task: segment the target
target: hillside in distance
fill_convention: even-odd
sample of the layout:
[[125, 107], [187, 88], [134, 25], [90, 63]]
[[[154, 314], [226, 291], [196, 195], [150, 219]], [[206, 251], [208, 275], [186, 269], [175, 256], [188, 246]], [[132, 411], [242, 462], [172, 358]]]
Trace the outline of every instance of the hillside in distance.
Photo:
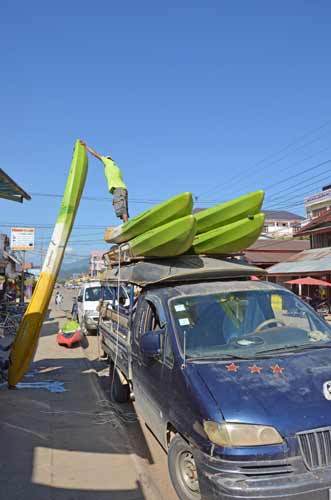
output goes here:
[[89, 258], [84, 258], [86, 259], [82, 259], [75, 261], [66, 263], [64, 262], [61, 267], [59, 274], [58, 279], [61, 280], [69, 278], [74, 274], [76, 274], [87, 273], [89, 268]]

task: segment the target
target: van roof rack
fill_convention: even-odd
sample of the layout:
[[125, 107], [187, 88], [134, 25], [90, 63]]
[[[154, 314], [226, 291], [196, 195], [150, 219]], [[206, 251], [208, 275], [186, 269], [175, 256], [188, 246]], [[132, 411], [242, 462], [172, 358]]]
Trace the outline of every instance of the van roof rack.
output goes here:
[[239, 256], [232, 255], [224, 256], [182, 255], [177, 257], [158, 259], [143, 258], [129, 262], [113, 262], [103, 274], [102, 281], [108, 280], [117, 281], [134, 284], [143, 287], [149, 285], [160, 283], [169, 283], [207, 281], [214, 281], [222, 279], [235, 278], [247, 278], [251, 276], [262, 276], [268, 274], [265, 270], [248, 264]]

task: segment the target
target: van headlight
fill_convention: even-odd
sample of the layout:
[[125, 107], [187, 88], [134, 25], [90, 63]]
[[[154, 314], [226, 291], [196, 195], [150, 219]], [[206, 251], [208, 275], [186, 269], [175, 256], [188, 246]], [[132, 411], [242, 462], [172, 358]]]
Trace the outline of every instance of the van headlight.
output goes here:
[[204, 429], [209, 439], [214, 443], [223, 447], [241, 447], [258, 446], [279, 444], [283, 444], [283, 439], [279, 433], [274, 427], [268, 426], [248, 424], [226, 423], [219, 423], [212, 421], [204, 421]]

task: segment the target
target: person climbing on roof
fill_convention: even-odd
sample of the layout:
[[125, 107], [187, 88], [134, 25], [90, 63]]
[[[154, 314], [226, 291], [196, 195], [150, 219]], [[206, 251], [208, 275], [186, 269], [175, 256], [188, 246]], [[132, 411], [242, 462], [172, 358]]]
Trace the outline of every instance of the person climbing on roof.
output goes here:
[[104, 172], [107, 180], [109, 192], [113, 195], [113, 204], [115, 211], [116, 216], [120, 218], [125, 222], [129, 219], [128, 208], [128, 191], [126, 185], [123, 180], [121, 171], [114, 161], [111, 156], [103, 156], [90, 147], [83, 141], [81, 139], [80, 143], [94, 156], [98, 159], [101, 160], [104, 165]]

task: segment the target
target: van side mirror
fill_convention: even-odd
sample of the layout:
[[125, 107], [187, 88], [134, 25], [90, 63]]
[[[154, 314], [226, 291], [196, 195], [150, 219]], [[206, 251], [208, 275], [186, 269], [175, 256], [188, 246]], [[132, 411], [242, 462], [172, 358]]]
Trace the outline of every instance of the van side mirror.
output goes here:
[[82, 302], [82, 296], [78, 296], [77, 300], [78, 302]]
[[157, 358], [161, 353], [161, 338], [164, 334], [165, 330], [161, 329], [159, 330], [151, 331], [147, 332], [141, 336], [140, 341], [140, 350], [146, 357], [151, 358]]

